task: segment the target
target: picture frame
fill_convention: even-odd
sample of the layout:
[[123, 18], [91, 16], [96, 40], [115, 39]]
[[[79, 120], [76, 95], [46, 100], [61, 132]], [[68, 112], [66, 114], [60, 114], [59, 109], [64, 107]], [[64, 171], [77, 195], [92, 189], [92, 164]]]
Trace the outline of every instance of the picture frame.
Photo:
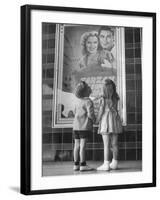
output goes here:
[[[38, 5], [25, 5], [21, 7], [21, 147], [21, 173], [20, 192], [25, 195], [89, 191], [133, 188], [156, 187], [156, 13], [113, 10], [108, 10], [85, 8], [61, 7]], [[104, 68], [105, 62], [113, 72], [114, 67], [113, 62], [104, 61], [105, 59], [114, 58], [109, 49], [103, 58], [103, 62], [99, 64], [101, 56], [101, 50], [97, 48], [100, 43], [100, 35], [96, 38], [92, 36], [96, 50], [98, 49], [98, 56], [94, 58], [103, 71], [103, 77], [98, 79], [99, 86], [97, 90], [93, 86], [92, 91], [99, 91], [96, 95], [89, 98], [94, 101], [94, 97], [102, 98], [101, 94], [98, 89], [102, 87], [104, 83], [104, 77], [112, 79], [116, 83], [116, 87], [120, 98], [120, 102], [118, 106], [118, 112], [122, 120], [123, 131], [118, 140], [119, 148], [119, 166], [118, 170], [103, 171], [99, 173], [96, 169], [103, 160], [103, 146], [101, 136], [97, 134], [98, 124], [94, 125], [93, 129], [93, 133], [86, 147], [86, 157], [95, 168], [94, 172], [73, 172], [73, 152], [74, 140], [72, 130], [72, 125], [74, 116], [64, 119], [61, 114], [65, 114], [65, 109], [59, 105], [70, 99], [67, 105], [74, 104], [72, 97], [75, 92], [69, 88], [75, 89], [76, 85], [70, 85], [73, 77], [80, 81], [85, 81], [91, 87], [89, 80], [93, 83], [97, 77], [97, 73], [96, 69], [83, 73], [76, 68], [80, 60], [85, 57], [80, 50], [80, 39], [83, 34], [94, 31], [98, 35], [98, 30], [103, 26], [111, 28], [116, 36], [110, 36], [110, 41], [116, 49], [115, 59], [116, 63], [116, 80], [110, 77], [114, 74], [108, 75]], [[88, 70], [89, 62], [85, 60], [85, 70]], [[87, 76], [78, 78], [80, 73]], [[66, 91], [68, 96], [62, 96]], [[71, 71], [72, 76], [67, 79]], [[76, 69], [76, 75], [73, 69]], [[89, 63], [93, 63], [92, 59]], [[74, 61], [74, 65], [70, 64]], [[91, 74], [95, 70], [96, 73]]]

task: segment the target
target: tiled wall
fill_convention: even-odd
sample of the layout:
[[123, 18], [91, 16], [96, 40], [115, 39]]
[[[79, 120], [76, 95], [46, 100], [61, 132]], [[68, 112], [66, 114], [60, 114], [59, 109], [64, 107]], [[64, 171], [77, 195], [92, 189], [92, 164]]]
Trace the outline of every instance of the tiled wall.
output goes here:
[[[142, 90], [141, 67], [141, 28], [125, 28], [125, 40], [126, 74], [126, 86], [127, 108], [127, 126], [124, 131], [119, 137], [119, 160], [142, 160]], [[52, 100], [53, 96], [52, 92], [53, 88], [54, 70], [54, 58], [55, 36], [55, 25], [50, 23], [43, 23], [42, 28], [42, 48], [43, 52], [42, 61], [42, 74], [43, 78], [42, 91], [42, 107], [43, 117], [42, 121], [43, 151], [43, 161], [71, 160], [73, 160], [72, 151], [73, 144], [72, 131], [70, 128], [66, 128], [62, 129], [54, 128], [56, 129], [51, 128], [52, 114], [51, 107], [52, 109]], [[101, 136], [96, 133], [97, 131], [95, 127], [92, 137], [88, 141], [86, 154], [87, 160], [103, 160], [103, 146]]]

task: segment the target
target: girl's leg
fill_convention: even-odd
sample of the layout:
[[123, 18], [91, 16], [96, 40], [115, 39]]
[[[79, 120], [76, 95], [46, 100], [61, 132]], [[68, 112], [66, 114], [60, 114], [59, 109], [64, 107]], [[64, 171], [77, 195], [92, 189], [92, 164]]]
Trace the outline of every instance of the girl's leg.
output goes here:
[[118, 134], [112, 134], [111, 138], [112, 136], [112, 138], [111, 142], [113, 155], [112, 162], [110, 164], [110, 168], [113, 169], [117, 169], [118, 167]]
[[113, 154], [113, 158], [114, 160], [118, 160], [118, 134], [112, 134], [111, 138], [112, 136], [112, 138], [111, 142]]
[[109, 161], [110, 146], [110, 135], [108, 134], [104, 135], [102, 135], [103, 142], [104, 146], [104, 161]]
[[99, 167], [96, 169], [99, 170], [108, 171], [110, 167], [109, 165], [109, 161], [110, 147], [110, 135], [108, 134], [104, 135], [102, 135], [103, 142], [104, 146], [104, 163]]

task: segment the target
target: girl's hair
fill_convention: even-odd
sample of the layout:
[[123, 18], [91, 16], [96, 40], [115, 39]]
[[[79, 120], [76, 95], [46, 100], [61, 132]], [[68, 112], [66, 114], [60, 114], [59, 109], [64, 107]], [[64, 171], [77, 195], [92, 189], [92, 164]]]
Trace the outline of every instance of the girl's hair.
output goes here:
[[106, 79], [103, 87], [103, 94], [104, 98], [111, 99], [112, 101], [116, 101], [114, 100], [118, 101], [119, 100], [119, 96], [116, 91], [116, 86], [114, 82], [110, 79]]
[[98, 43], [98, 49], [99, 47], [99, 41], [98, 32], [94, 31], [90, 31], [92, 32], [85, 32], [81, 37], [80, 42], [82, 50], [82, 54], [85, 55], [89, 52], [87, 50], [86, 47], [86, 42], [89, 37], [97, 37]]
[[80, 83], [78, 83], [75, 89], [75, 96], [79, 98], [83, 98], [86, 97], [86, 92], [89, 88], [88, 84], [84, 81], [80, 81]]

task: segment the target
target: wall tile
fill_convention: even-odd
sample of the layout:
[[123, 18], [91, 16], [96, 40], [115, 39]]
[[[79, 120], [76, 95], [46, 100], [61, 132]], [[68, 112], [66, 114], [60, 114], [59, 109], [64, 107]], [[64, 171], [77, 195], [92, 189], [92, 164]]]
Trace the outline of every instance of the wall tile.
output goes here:
[[127, 149], [126, 154], [126, 159], [129, 160], [136, 160], [136, 150], [134, 149]]

